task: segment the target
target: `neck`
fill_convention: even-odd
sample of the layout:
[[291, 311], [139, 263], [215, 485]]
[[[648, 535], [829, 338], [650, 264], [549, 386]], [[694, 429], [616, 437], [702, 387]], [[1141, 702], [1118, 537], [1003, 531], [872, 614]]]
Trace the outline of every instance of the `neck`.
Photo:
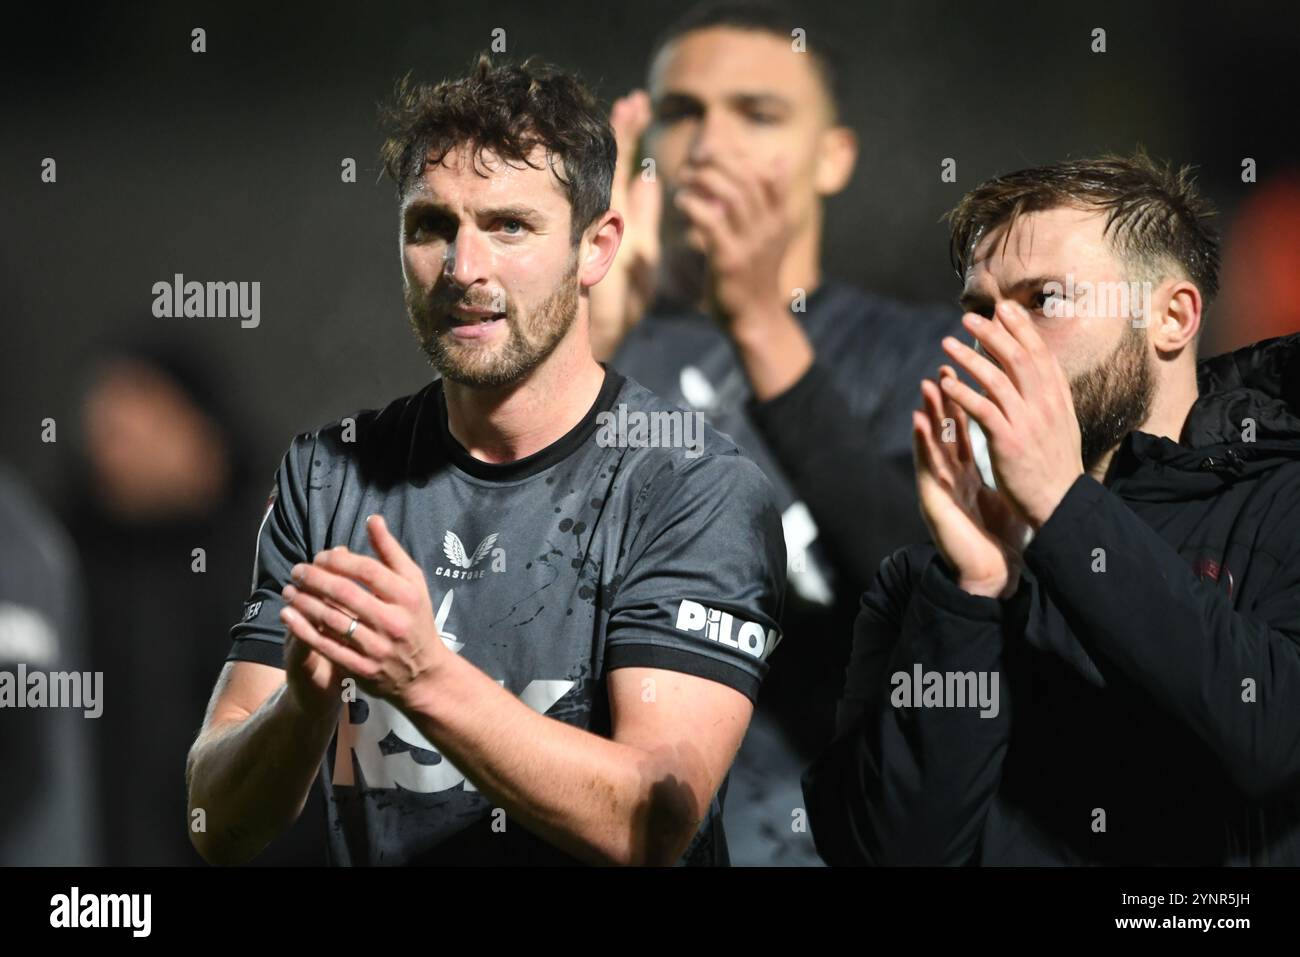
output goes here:
[[[448, 427], [453, 437], [476, 459], [493, 464], [504, 464], [528, 457], [558, 440], [580, 422], [596, 401], [606, 374], [587, 349], [577, 349], [573, 343], [586, 341], [586, 322], [575, 321], [569, 335], [543, 363], [521, 381], [508, 386], [489, 388], [472, 387], [443, 378], [448, 415]], [[575, 340], [575, 331], [584, 338]]]
[[[1151, 413], [1136, 431], [1167, 438], [1179, 443], [1189, 413], [1199, 394], [1197, 384], [1195, 363], [1188, 370], [1180, 372], [1158, 386]], [[1099, 482], [1103, 483], [1118, 449], [1118, 444], [1106, 452], [1094, 466], [1087, 473]]]

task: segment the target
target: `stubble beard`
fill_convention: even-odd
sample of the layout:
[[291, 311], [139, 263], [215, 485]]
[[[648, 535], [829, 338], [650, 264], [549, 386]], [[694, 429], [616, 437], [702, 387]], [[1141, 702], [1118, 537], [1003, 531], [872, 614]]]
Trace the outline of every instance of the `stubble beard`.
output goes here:
[[507, 325], [506, 341], [487, 348], [473, 340], [459, 341], [448, 328], [438, 326], [442, 310], [457, 304], [472, 308], [491, 308], [494, 303], [461, 296], [454, 298], [445, 307], [432, 305], [430, 297], [417, 287], [408, 284], [404, 297], [410, 323], [422, 350], [434, 368], [446, 379], [473, 388], [495, 388], [512, 385], [523, 379], [549, 357], [571, 328], [578, 311], [577, 256], [575, 250], [563, 276], [526, 322], [521, 319], [513, 303], [507, 302], [503, 320]]

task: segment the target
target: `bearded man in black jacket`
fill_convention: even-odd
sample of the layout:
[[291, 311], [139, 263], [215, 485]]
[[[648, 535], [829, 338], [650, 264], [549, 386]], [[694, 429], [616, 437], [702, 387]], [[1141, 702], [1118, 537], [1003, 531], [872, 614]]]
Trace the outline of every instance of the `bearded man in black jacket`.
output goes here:
[[922, 384], [913, 430], [920, 509], [936, 543], [894, 552], [862, 599], [834, 742], [803, 777], [817, 851], [832, 864], [1300, 864], [1300, 335], [1271, 340], [1198, 365], [1195, 342], [1217, 286], [1218, 243], [1205, 221], [1210, 211], [1185, 170], [1173, 171], [1138, 155], [1057, 164], [998, 177], [969, 193], [951, 215], [952, 241], [973, 348], [949, 338], [944, 351], [979, 387], [968, 386], [950, 365]]

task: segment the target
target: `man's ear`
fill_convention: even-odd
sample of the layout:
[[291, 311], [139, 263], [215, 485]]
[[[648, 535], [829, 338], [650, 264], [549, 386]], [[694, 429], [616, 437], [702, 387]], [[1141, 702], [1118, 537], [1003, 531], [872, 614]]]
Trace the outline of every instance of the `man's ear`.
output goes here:
[[619, 248], [624, 229], [623, 214], [610, 208], [586, 229], [580, 242], [578, 269], [580, 285], [586, 288], [594, 286], [605, 276], [612, 264]]
[[1153, 327], [1150, 334], [1153, 347], [1160, 353], [1177, 354], [1194, 343], [1201, 326], [1203, 302], [1199, 288], [1191, 281], [1179, 280], [1171, 283], [1163, 300], [1165, 304], [1159, 315], [1153, 317]]
[[855, 167], [858, 151], [857, 134], [848, 126], [833, 126], [820, 133], [815, 173], [815, 187], [819, 196], [828, 197], [837, 194], [847, 185]]

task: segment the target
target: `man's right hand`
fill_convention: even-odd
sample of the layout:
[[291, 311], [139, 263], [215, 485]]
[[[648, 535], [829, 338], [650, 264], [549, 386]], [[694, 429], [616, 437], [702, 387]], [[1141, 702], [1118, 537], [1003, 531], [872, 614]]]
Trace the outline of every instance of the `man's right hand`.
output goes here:
[[590, 331], [593, 355], [599, 360], [610, 359], [630, 329], [643, 317], [652, 301], [660, 259], [659, 233], [662, 207], [662, 189], [652, 170], [643, 170], [637, 165], [640, 139], [653, 120], [649, 94], [637, 90], [613, 103], [610, 120], [617, 144], [617, 160], [611, 194], [611, 207], [623, 213], [625, 225], [622, 241], [613, 265], [603, 279], [590, 289]]
[[[971, 594], [997, 598], [1008, 598], [1018, 587], [1021, 543], [1025, 540], [1026, 528], [1000, 493], [984, 486], [974, 461], [965, 413], [943, 395], [935, 381], [923, 380], [921, 388], [923, 398], [922, 407], [913, 413], [913, 441], [918, 493], [922, 515], [938, 550], [955, 574], [960, 588]], [[941, 367], [940, 378], [957, 376], [950, 366]]]
[[331, 717], [342, 704], [342, 681], [343, 675], [336, 665], [301, 641], [297, 640], [287, 629], [285, 635], [285, 676], [287, 691], [292, 703], [301, 713], [323, 719]]

